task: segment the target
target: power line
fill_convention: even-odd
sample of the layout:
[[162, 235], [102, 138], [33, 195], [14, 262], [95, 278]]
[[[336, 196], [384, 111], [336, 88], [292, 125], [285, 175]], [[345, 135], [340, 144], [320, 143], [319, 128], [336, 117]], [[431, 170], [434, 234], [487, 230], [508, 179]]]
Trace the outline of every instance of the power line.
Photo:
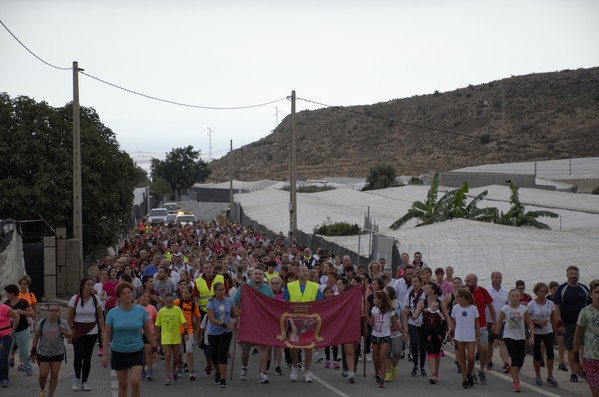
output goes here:
[[[118, 89], [149, 99], [161, 102], [179, 106], [202, 109], [213, 110], [237, 110], [253, 108], [270, 105], [287, 99], [285, 98], [287, 97], [263, 103], [242, 106], [226, 107], [203, 106], [190, 104], [159, 98], [123, 87], [87, 73], [81, 67], [78, 71], [82, 74], [97, 81]], [[44, 60], [32, 51], [16, 37], [4, 23], [0, 19], [0, 23], [17, 42], [26, 50], [37, 59], [43, 63], [53, 68], [60, 70], [72, 70], [72, 67], [58, 67]]]
[[[348, 108], [336, 105], [330, 105], [307, 99], [298, 97], [296, 99], [322, 106], [332, 108], [359, 115], [381, 120], [388, 121], [402, 125], [417, 128], [453, 135], [477, 139], [481, 138], [480, 136], [459, 132], [453, 131], [406, 122], [400, 121], [386, 117], [369, 114], [349, 109]], [[513, 139], [493, 139], [493, 141], [501, 143], [517, 144], [524, 147], [542, 150], [549, 150], [548, 148], [520, 142]], [[556, 152], [560, 152], [570, 156], [578, 154], [576, 153], [572, 153], [567, 151], [556, 149], [550, 149]]]
[[213, 110], [236, 110], [253, 108], [265, 106], [273, 104], [281, 101], [286, 100], [286, 97], [263, 103], [256, 104], [243, 106], [227, 107], [221, 107], [205, 106], [189, 104], [175, 101], [168, 100], [156, 97], [135, 91], [115, 84], [104, 80], [80, 70], [80, 73], [86, 76], [105, 84], [113, 87], [130, 93], [136, 95], [149, 99], [161, 102], [175, 105], [180, 106], [193, 108]]
[[39, 60], [45, 64], [53, 68], [60, 70], [72, 70], [72, 67], [59, 67], [49, 63], [37, 55], [21, 42], [1, 20], [0, 19], [0, 23], [16, 41], [32, 55]]

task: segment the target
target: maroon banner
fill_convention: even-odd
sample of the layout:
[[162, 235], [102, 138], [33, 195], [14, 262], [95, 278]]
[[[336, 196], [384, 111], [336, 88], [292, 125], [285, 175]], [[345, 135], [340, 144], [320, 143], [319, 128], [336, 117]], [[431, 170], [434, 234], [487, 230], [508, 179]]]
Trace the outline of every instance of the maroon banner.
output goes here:
[[359, 341], [361, 334], [360, 323], [361, 315], [361, 288], [355, 287], [335, 297], [315, 302], [283, 302], [265, 296], [252, 287], [245, 285], [243, 289], [238, 335], [238, 342], [252, 344], [265, 345], [286, 348], [318, 348]]

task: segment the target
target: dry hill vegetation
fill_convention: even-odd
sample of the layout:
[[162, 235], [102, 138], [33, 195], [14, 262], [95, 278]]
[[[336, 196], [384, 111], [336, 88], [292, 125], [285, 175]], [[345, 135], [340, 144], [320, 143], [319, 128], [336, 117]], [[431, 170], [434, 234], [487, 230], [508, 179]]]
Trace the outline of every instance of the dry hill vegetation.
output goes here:
[[[599, 156], [599, 67], [513, 77], [453, 91], [393, 100], [371, 105], [303, 111], [296, 114], [298, 176], [306, 178], [341, 177], [366, 177], [371, 166], [386, 162], [394, 166], [399, 174], [418, 174], [435, 170], [442, 171], [483, 164], [581, 157]], [[234, 179], [245, 180], [273, 179], [284, 180], [289, 178], [290, 134], [290, 119], [288, 115], [273, 133], [210, 163], [212, 181], [223, 181], [229, 178], [232, 166]]]

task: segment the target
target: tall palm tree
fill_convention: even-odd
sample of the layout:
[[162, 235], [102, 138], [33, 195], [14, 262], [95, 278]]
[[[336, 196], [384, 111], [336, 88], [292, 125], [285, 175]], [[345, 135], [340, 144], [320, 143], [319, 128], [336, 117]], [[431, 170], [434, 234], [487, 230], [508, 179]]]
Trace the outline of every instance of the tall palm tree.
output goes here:
[[544, 217], [557, 218], [559, 214], [549, 211], [542, 210], [540, 211], [526, 211], [524, 206], [519, 199], [518, 187], [512, 183], [510, 185], [511, 194], [510, 198], [511, 208], [505, 213], [501, 212], [496, 218], [494, 222], [498, 224], [517, 226], [533, 227], [539, 229], [551, 230], [551, 228], [546, 224], [538, 221], [537, 218]]

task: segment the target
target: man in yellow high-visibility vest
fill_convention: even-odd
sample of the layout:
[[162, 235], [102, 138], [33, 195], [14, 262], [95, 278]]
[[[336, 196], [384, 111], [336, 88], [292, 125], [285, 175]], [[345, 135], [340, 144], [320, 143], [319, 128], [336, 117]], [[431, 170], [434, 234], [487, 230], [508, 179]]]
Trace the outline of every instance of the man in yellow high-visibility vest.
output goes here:
[[[324, 299], [318, 285], [318, 284], [308, 280], [308, 267], [304, 265], [299, 267], [298, 280], [293, 282], [289, 283], [283, 297], [285, 301], [294, 302], [311, 302]], [[308, 383], [312, 383], [310, 368], [311, 366], [313, 353], [311, 349], [304, 349], [305, 354], [304, 367], [304, 382]], [[291, 381], [296, 381], [298, 373], [298, 349], [291, 349], [292, 370], [290, 376]]]

